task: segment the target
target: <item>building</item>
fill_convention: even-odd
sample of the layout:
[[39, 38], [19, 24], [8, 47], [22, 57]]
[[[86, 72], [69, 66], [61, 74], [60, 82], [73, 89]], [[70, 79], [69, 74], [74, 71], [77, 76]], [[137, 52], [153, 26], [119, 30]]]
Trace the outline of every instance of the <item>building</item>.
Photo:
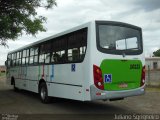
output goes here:
[[150, 69], [151, 70], [160, 70], [160, 57], [148, 57], [150, 58], [145, 58], [146, 70]]
[[0, 66], [0, 74], [2, 72], [6, 72], [6, 67], [4, 66]]

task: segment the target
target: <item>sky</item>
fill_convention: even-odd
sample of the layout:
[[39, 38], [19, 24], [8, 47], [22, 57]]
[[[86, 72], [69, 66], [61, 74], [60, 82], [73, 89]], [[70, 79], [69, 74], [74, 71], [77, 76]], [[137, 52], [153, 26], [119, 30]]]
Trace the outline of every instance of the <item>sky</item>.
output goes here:
[[43, 24], [47, 30], [46, 32], [40, 32], [34, 37], [30, 35], [24, 35], [20, 37], [15, 41], [8, 40], [9, 49], [2, 46], [0, 46], [0, 65], [4, 65], [4, 61], [6, 60], [7, 54], [8, 52], [18, 48], [34, 42], [50, 36], [63, 31], [90, 21], [97, 20], [101, 20], [116, 21], [123, 22], [135, 25], [141, 27], [143, 32], [143, 37], [145, 53], [145, 56], [148, 57], [152, 56], [153, 51], [160, 49], [160, 0], [82, 0], [57, 0], [57, 7], [52, 8], [54, 9], [46, 10], [41, 8], [37, 10], [38, 14], [47, 17], [47, 22]]

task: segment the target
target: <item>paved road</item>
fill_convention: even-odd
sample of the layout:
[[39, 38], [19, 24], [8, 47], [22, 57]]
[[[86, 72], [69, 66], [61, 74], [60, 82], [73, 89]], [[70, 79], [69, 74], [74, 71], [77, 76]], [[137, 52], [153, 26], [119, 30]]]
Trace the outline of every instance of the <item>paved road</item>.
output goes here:
[[114, 101], [112, 102], [108, 101], [104, 102], [104, 101], [84, 102], [70, 100], [58, 99], [50, 104], [43, 104], [41, 103], [37, 94], [31, 93], [26, 91], [22, 91], [18, 92], [13, 91], [12, 87], [5, 84], [3, 79], [0, 79], [0, 114], [4, 114], [8, 113], [13, 114], [122, 114], [120, 113], [127, 114], [132, 113], [140, 114], [138, 113], [151, 114], [160, 114], [160, 90], [149, 88], [151, 89], [147, 89], [146, 94], [142, 96], [138, 96], [127, 98], [121, 101]]

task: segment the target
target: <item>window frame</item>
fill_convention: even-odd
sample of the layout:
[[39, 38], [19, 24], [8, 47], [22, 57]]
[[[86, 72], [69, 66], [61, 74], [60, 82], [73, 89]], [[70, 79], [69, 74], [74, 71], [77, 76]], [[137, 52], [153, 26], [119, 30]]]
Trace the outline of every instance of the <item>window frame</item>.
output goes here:
[[[79, 63], [83, 62], [86, 54], [87, 49], [88, 37], [88, 27], [84, 27], [84, 28], [79, 29], [54, 38], [39, 43], [25, 48], [15, 52], [11, 53], [10, 52], [11, 58], [13, 57], [11, 65], [13, 66], [17, 66], [18, 65], [13, 65], [13, 61], [17, 59], [17, 52], [20, 52], [21, 54], [21, 58], [18, 59], [21, 59], [21, 66], [35, 66], [43, 64], [47, 65], [50, 64], [64, 64]], [[71, 36], [72, 35], [76, 35], [78, 36], [74, 36], [78, 47], [76, 47], [79, 51], [79, 60], [71, 61], [68, 60], [68, 50], [70, 49], [69, 44], [69, 36]], [[44, 60], [44, 62], [40, 62], [41, 48], [42, 45], [48, 45], [46, 44], [50, 45], [50, 48], [46, 50], [43, 54], [44, 54], [44, 56], [48, 54], [50, 58], [48, 60]], [[59, 52], [62, 52], [63, 51], [65, 53], [64, 60], [63, 60], [56, 62], [52, 61], [53, 53]], [[36, 55], [34, 50], [34, 55], [32, 54], [31, 53], [31, 48], [35, 48], [36, 47], [38, 48], [38, 52]], [[81, 47], [85, 47], [84, 52], [85, 53], [81, 55]], [[30, 63], [30, 57], [33, 57], [33, 63]], [[35, 56], [38, 58], [36, 64], [35, 61]], [[80, 42], [82, 38], [83, 42], [83, 43]], [[60, 47], [54, 48], [57, 45]], [[84, 57], [83, 58], [80, 56], [84, 55]], [[78, 35], [82, 36], [80, 37], [80, 39]], [[61, 53], [61, 57], [62, 57], [62, 53]], [[14, 59], [15, 57], [16, 55], [16, 59]], [[81, 45], [85, 44], [84, 45], [84, 46]], [[22, 61], [25, 60], [25, 62]], [[65, 44], [65, 48], [64, 46]], [[74, 50], [74, 47], [73, 48]]]
[[[39, 57], [38, 56], [39, 56], [39, 46], [38, 45], [32, 46], [30, 48], [28, 48], [29, 49], [29, 57], [28, 57], [29, 60], [28, 60], [29, 62], [28, 63], [29, 65], [37, 65], [39, 63]], [[31, 60], [31, 57], [32, 57], [33, 61], [32, 63], [30, 63], [31, 62], [30, 60]], [[33, 49], [33, 54], [31, 54], [31, 49]], [[37, 57], [37, 62], [35, 62], [35, 57]], [[38, 49], [38, 50], [37, 49]], [[37, 52], [36, 52], [37, 51]], [[26, 53], [27, 54], [27, 53]]]

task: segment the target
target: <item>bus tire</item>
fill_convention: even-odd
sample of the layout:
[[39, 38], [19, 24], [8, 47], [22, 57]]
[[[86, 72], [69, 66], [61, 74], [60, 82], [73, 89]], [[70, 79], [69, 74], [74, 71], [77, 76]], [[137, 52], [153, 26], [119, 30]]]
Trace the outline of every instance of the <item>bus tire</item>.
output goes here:
[[40, 85], [39, 93], [41, 101], [41, 102], [46, 104], [50, 102], [50, 97], [48, 96], [48, 92], [46, 83], [44, 82], [43, 81]]

